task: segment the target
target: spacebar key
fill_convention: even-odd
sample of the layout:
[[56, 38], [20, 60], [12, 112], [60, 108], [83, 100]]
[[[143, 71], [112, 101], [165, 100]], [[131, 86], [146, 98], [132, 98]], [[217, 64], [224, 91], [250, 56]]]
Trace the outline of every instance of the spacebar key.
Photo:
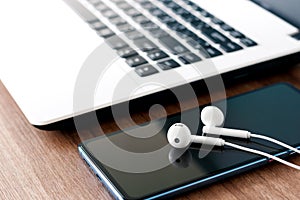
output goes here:
[[159, 38], [159, 42], [168, 50], [172, 53], [176, 55], [179, 54], [184, 53], [188, 51], [188, 49], [172, 37], [170, 36], [167, 36]]

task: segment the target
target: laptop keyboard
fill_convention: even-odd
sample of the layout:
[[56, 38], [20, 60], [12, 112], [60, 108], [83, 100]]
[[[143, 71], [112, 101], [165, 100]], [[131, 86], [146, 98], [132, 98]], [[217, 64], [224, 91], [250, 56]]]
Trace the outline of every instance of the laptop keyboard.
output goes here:
[[[191, 64], [200, 61], [204, 59], [211, 58], [234, 52], [257, 45], [257, 43], [240, 32], [208, 12], [196, 4], [189, 0], [174, 1], [172, 0], [159, 0], [155, 1], [143, 0], [136, 0], [129, 2], [122, 0], [110, 0], [126, 15], [139, 25], [140, 29], [150, 34], [145, 34], [138, 30], [128, 21], [127, 21], [115, 11], [100, 0], [88, 0], [101, 15], [107, 19], [111, 23], [109, 27], [99, 20], [89, 21], [90, 27], [94, 29], [99, 35], [104, 38], [109, 46], [117, 51], [118, 55], [126, 60], [128, 66], [134, 68], [136, 73], [142, 77], [148, 76], [159, 72], [158, 68], [162, 70], [168, 70], [182, 66], [184, 64]], [[133, 46], [123, 39], [120, 38], [115, 32], [111, 30], [110, 26], [114, 26], [126, 36], [126, 40], [132, 41]], [[165, 25], [165, 29], [161, 28], [162, 26], [157, 24], [146, 15], [150, 16]], [[181, 18], [182, 23], [175, 18]], [[175, 57], [177, 60], [171, 59]], [[151, 64], [147, 61], [151, 61]]]

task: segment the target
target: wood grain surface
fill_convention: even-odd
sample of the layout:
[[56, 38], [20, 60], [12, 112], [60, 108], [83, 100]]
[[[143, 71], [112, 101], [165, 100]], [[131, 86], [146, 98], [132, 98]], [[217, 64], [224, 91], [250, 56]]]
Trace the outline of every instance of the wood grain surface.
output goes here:
[[[30, 125], [1, 82], [0, 84], [0, 199], [113, 199], [99, 181], [95, 177], [79, 156], [77, 149], [80, 140], [75, 130], [60, 130], [46, 131], [38, 129]], [[300, 199], [300, 172], [277, 163], [273, 163], [266, 166], [194, 191], [177, 197], [179, 199], [294, 199]], [[244, 81], [226, 86], [227, 96], [233, 96], [248, 91], [278, 82], [289, 82], [300, 89], [300, 65], [286, 69], [287, 70], [279, 73], [255, 77]], [[101, 123], [104, 133], [119, 130], [113, 120], [107, 120]], [[134, 120], [140, 123], [145, 122], [148, 118], [148, 112], [133, 113]], [[179, 111], [178, 105], [174, 104], [170, 104], [165, 108], [169, 114], [175, 113]], [[209, 99], [207, 95], [200, 95], [199, 100], [200, 104], [208, 103]], [[300, 156], [294, 156], [288, 160], [300, 165]], [[92, 126], [85, 131], [95, 131]], [[130, 124], [125, 118], [123, 122], [129, 126]], [[188, 99], [185, 104], [188, 109], [189, 105]], [[158, 112], [157, 117], [161, 116]]]

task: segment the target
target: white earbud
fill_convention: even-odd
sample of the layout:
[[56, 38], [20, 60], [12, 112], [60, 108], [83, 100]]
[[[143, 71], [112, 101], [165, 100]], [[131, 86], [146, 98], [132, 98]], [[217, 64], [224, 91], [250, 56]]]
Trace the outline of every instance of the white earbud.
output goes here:
[[255, 134], [245, 130], [241, 130], [233, 129], [218, 127], [216, 126], [221, 126], [224, 122], [224, 116], [221, 110], [218, 108], [214, 106], [207, 106], [202, 110], [201, 115], [201, 119], [205, 126], [204, 126], [202, 130], [203, 132], [204, 133], [212, 135], [227, 136], [231, 137], [244, 138], [248, 139], [252, 137], [253, 138], [258, 138], [260, 139], [269, 141], [278, 145], [282, 146], [295, 152], [300, 154], [300, 150], [284, 143], [275, 139], [263, 135]]
[[188, 127], [184, 124], [180, 123], [176, 123], [171, 126], [168, 131], [167, 136], [168, 141], [172, 147], [176, 148], [180, 148], [179, 149], [188, 147], [192, 142], [196, 143], [200, 143], [209, 145], [224, 146], [225, 141], [222, 139], [203, 136], [192, 135]]
[[243, 138], [250, 138], [251, 134], [249, 131], [233, 129], [224, 128], [220, 127], [216, 127], [222, 125], [224, 121], [224, 116], [221, 110], [218, 108], [214, 106], [207, 106], [202, 110], [201, 115], [201, 119], [204, 125], [205, 125], [202, 130], [204, 134], [205, 133], [213, 135], [218, 135], [234, 137]]
[[221, 110], [218, 108], [214, 106], [206, 106], [201, 112], [201, 120], [205, 125], [216, 126], [221, 126], [223, 124], [224, 120], [224, 116]]

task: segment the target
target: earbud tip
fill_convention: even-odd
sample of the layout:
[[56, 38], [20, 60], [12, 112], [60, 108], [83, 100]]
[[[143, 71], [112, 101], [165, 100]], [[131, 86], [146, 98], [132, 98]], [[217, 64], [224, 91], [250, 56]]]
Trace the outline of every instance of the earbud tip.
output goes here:
[[204, 108], [201, 113], [201, 121], [202, 121], [204, 125], [215, 126], [221, 126], [223, 124], [224, 120], [224, 116], [221, 110], [218, 108], [214, 106], [208, 106]]

